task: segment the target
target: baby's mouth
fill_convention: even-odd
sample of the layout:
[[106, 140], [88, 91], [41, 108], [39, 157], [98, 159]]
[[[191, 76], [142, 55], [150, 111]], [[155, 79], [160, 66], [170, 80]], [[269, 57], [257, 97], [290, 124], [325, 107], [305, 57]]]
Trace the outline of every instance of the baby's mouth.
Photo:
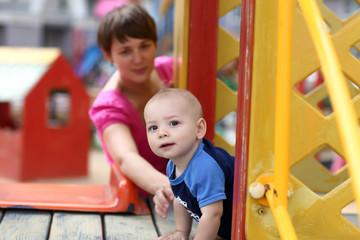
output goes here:
[[164, 148], [174, 145], [174, 143], [165, 143], [161, 145], [160, 148]]

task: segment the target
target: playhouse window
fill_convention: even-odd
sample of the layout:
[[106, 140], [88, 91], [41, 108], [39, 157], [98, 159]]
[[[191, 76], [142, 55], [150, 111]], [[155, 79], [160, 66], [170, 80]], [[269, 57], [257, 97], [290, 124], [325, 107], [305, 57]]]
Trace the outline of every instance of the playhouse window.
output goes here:
[[49, 98], [47, 102], [48, 122], [48, 126], [52, 128], [62, 127], [68, 125], [70, 121], [71, 103], [71, 98], [69, 92], [65, 90], [54, 90], [50, 92], [50, 94]]

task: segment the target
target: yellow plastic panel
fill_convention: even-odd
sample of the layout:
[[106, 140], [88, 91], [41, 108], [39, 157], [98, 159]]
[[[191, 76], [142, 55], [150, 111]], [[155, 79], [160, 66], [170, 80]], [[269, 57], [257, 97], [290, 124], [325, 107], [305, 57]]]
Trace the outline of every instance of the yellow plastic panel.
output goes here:
[[[216, 109], [215, 114], [216, 112], [215, 121], [219, 121], [232, 111], [236, 111], [237, 105], [237, 93], [232, 90], [221, 81], [222, 80], [217, 79], [216, 94]], [[232, 155], [235, 155], [235, 146], [230, 143], [226, 140], [219, 134], [215, 132], [214, 141], [215, 145], [223, 148], [227, 151]]]
[[[239, 55], [239, 41], [222, 27], [219, 24], [218, 31], [218, 39], [217, 62], [217, 70], [221, 69], [232, 61], [236, 60]], [[219, 79], [217, 79], [216, 92], [216, 98], [215, 121], [218, 122], [232, 111], [236, 111], [237, 105], [237, 92], [233, 91], [225, 84]], [[225, 15], [230, 11], [237, 7], [241, 4], [241, 0], [219, 0], [219, 19]], [[214, 141], [215, 145], [223, 148], [229, 152], [230, 154], [235, 155], [235, 146], [230, 143], [219, 134], [215, 131]]]
[[[292, 88], [290, 104], [290, 149], [289, 153], [290, 167], [295, 166], [303, 175], [312, 176], [313, 179], [320, 180], [316, 185], [308, 186], [294, 175], [290, 175], [290, 181], [294, 188], [294, 193], [288, 200], [288, 206], [289, 216], [294, 226], [298, 239], [360, 239], [360, 230], [342, 216], [341, 209], [354, 200], [350, 184], [343, 170], [334, 175], [324, 173], [322, 168], [317, 162], [305, 163], [325, 144], [341, 156], [345, 156], [340, 143], [340, 138], [333, 114], [325, 116], [314, 106], [316, 101], [324, 96], [328, 95], [327, 90], [319, 88], [320, 92], [310, 94], [308, 98], [295, 89], [295, 85], [302, 81], [308, 76], [319, 69], [320, 65], [301, 10], [295, 1], [293, 12], [293, 34], [291, 82]], [[274, 128], [275, 106], [276, 53], [277, 31], [277, 1], [257, 0], [255, 8], [255, 34], [250, 128], [248, 185], [255, 181], [259, 176], [274, 170]], [[342, 69], [348, 79], [358, 85], [360, 80], [360, 63], [349, 52], [351, 46], [360, 40], [359, 23], [359, 12], [345, 21], [339, 21], [331, 12], [327, 12], [324, 17], [331, 15], [331, 19], [325, 19], [326, 23], [334, 22], [331, 27], [338, 26], [336, 30], [330, 32], [338, 55]], [[247, 239], [280, 239], [280, 235], [269, 207], [261, 205], [257, 200], [253, 199], [248, 194], [246, 209], [246, 225]], [[360, 95], [352, 98], [359, 119], [360, 110]], [[321, 197], [312, 190], [325, 189], [329, 192]], [[322, 6], [321, 11], [330, 11]], [[323, 3], [319, 0], [320, 7]]]
[[215, 121], [218, 121], [224, 117], [229, 113], [236, 110], [237, 105], [236, 104], [237, 97], [237, 93], [233, 91], [221, 81], [217, 79], [216, 94], [216, 98], [220, 100], [216, 102], [216, 117]]
[[229, 154], [234, 155], [235, 155], [235, 146], [230, 144], [229, 142], [224, 139], [221, 135], [215, 132], [214, 142], [216, 143], [216, 146], [220, 147], [226, 150]]
[[221, 17], [236, 7], [240, 5], [241, 5], [241, 0], [219, 0], [219, 17]]
[[221, 69], [223, 67], [231, 61], [235, 59], [239, 56], [239, 41], [232, 36], [232, 35], [227, 32], [220, 26], [219, 25], [218, 36], [218, 45], [219, 47], [217, 52], [218, 56], [217, 63], [217, 69]]

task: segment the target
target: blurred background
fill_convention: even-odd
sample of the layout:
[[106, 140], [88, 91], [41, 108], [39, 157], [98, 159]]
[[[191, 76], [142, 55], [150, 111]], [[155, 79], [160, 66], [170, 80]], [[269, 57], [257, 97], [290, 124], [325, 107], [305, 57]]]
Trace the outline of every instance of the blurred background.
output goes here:
[[[0, 0], [0, 46], [6, 46], [47, 47], [59, 47], [68, 60], [72, 65], [75, 73], [82, 79], [87, 87], [92, 87], [97, 88], [102, 87], [107, 78], [114, 70], [110, 64], [105, 63], [99, 50], [96, 45], [96, 31], [99, 20], [110, 10], [127, 2], [137, 2], [143, 5], [150, 13], [156, 21], [159, 39], [158, 55], [172, 55], [173, 7], [172, 1], [154, 0], [78, 0], [74, 1], [68, 0]], [[169, 2], [165, 7], [165, 2]]]
[[[174, 5], [172, 0], [19, 0], [0, 0], [0, 47], [14, 47], [19, 49], [23, 47], [38, 48], [59, 48], [62, 54], [70, 65], [76, 78], [80, 80], [90, 98], [90, 105], [97, 94], [115, 70], [113, 66], [106, 61], [96, 43], [96, 32], [100, 19], [110, 10], [127, 2], [135, 2], [144, 6], [156, 22], [158, 37], [157, 55], [166, 55], [171, 56], [173, 52], [173, 35]], [[23, 81], [9, 81], [9, 79], [32, 79], [29, 85], [33, 86], [37, 80], [41, 78], [47, 66], [31, 63], [31, 59], [36, 59], [38, 53], [29, 53], [30, 64], [16, 64], [8, 61], [9, 56], [0, 51], [0, 79], [0, 103], [4, 109], [10, 111], [10, 119], [4, 119], [0, 112], [0, 138], [4, 136], [4, 132], [9, 135], [21, 130], [24, 121], [23, 116], [26, 95], [14, 98], [23, 87]], [[107, 163], [94, 127], [91, 126], [91, 148], [89, 154], [87, 177], [66, 178], [51, 177], [44, 179], [42, 177], [31, 179], [35, 181], [81, 183], [104, 183], [108, 182], [109, 167]], [[50, 119], [51, 123], [61, 127], [70, 122], [70, 110], [72, 106], [71, 92], [61, 91], [53, 92], [47, 107], [51, 115]], [[240, 29], [240, 7], [238, 7], [219, 20], [221, 26], [227, 29], [235, 38], [239, 39]], [[235, 111], [216, 125], [217, 130], [229, 140], [235, 144], [235, 120], [236, 116]], [[235, 91], [237, 90], [237, 75], [238, 61], [236, 60], [219, 71], [219, 77]], [[4, 151], [2, 168], [15, 158], [6, 149], [6, 145], [10, 145], [9, 141], [0, 139], [1, 148], [0, 155]], [[22, 177], [14, 178], [2, 173], [14, 171], [9, 166], [9, 170], [0, 171], [0, 180], [5, 181], [18, 180]], [[24, 168], [21, 162], [16, 168], [17, 169]], [[7, 120], [11, 120], [10, 124]]]
[[[109, 77], [116, 69], [104, 59], [101, 52], [96, 43], [96, 32], [100, 19], [110, 10], [127, 2], [135, 2], [144, 6], [156, 21], [159, 41], [157, 55], [172, 55], [173, 17], [174, 11], [172, 1], [162, 0], [16, 0], [0, 0], [0, 45], [1, 49], [0, 54], [0, 134], [0, 163], [2, 170], [0, 176], [0, 181], [9, 181], [18, 180], [23, 177], [8, 178], [7, 172], [24, 168], [21, 164], [14, 167], [6, 162], [16, 162], [16, 158], [9, 148], [21, 141], [15, 141], [16, 135], [21, 135], [26, 130], [20, 130], [23, 126], [23, 115], [26, 94], [24, 88], [24, 82], [27, 82], [28, 90], [40, 79], [48, 67], [36, 60], [42, 52], [28, 52], [27, 58], [31, 60], [26, 63], [14, 61], [15, 55], [5, 49], [15, 47], [24, 53], [19, 55], [21, 59], [25, 53], [22, 48], [39, 48], [43, 49], [58, 48], [69, 64], [76, 79], [80, 80], [90, 98], [90, 105]], [[91, 134], [91, 145], [87, 175], [74, 178], [62, 178], [60, 182], [79, 183], [108, 183], [109, 167], [107, 163], [95, 130], [92, 125]], [[68, 123], [72, 104], [71, 93], [64, 91], [53, 92], [47, 107], [50, 113], [50, 124], [54, 124], [60, 128]], [[43, 179], [41, 177], [33, 181], [58, 182], [56, 177], [49, 179]], [[20, 153], [26, 150], [18, 149]], [[9, 171], [3, 169], [8, 167]]]

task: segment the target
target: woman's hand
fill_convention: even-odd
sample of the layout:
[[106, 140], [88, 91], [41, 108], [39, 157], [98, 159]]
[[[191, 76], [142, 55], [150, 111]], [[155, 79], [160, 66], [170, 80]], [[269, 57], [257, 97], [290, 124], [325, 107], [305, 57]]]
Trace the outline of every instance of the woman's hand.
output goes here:
[[166, 214], [168, 211], [170, 207], [170, 201], [172, 202], [174, 198], [173, 192], [172, 192], [170, 184], [167, 184], [157, 190], [153, 198], [153, 199], [155, 206], [155, 211], [161, 218], [166, 219], [167, 215]]

